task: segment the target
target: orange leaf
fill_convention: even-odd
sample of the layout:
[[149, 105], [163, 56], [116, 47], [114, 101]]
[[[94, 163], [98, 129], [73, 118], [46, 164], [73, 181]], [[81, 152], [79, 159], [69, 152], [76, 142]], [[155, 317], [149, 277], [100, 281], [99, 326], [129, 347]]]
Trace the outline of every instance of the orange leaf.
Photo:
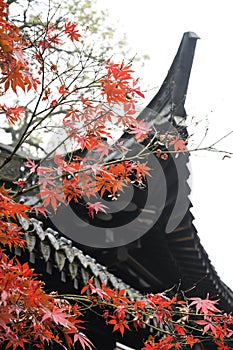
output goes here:
[[69, 38], [70, 38], [72, 42], [77, 41], [79, 41], [81, 36], [78, 32], [78, 30], [76, 28], [76, 24], [72, 24], [69, 20], [69, 22], [65, 23], [64, 29], [64, 33], [66, 33]]
[[174, 150], [177, 151], [181, 151], [183, 152], [187, 150], [186, 144], [187, 146], [187, 141], [186, 141], [182, 139], [180, 139], [177, 135], [177, 137], [173, 139], [173, 140], [169, 142], [169, 145], [174, 145]]

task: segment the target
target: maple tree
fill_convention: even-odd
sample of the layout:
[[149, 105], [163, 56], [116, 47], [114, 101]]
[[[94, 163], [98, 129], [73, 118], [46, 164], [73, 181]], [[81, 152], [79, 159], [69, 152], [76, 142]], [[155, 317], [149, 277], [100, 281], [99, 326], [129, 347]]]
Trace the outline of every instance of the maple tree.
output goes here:
[[[99, 211], [106, 212], [108, 207], [95, 200], [96, 192], [103, 196], [107, 193], [110, 198], [115, 199], [127, 184], [135, 183], [140, 187], [151, 172], [145, 160], [148, 150], [166, 162], [169, 151], [161, 148], [161, 141], [150, 137], [150, 127], [146, 122], [135, 120], [137, 97], [143, 97], [130, 63], [116, 63], [107, 58], [97, 64], [85, 53], [81, 71], [72, 59], [62, 68], [67, 57], [67, 47], [82, 45], [83, 32], [75, 22], [63, 20], [57, 21], [54, 12], [48, 16], [47, 22], [40, 21], [39, 31], [35, 31], [33, 36], [29, 36], [30, 28], [23, 32], [8, 18], [8, 7], [6, 1], [0, 0], [0, 73], [1, 99], [0, 108], [8, 123], [15, 125], [24, 119], [25, 112], [29, 113], [27, 121], [11, 154], [1, 163], [0, 167], [4, 168], [16, 153], [32, 135], [42, 128], [50, 128], [54, 132], [52, 115], [60, 118], [60, 126], [65, 129], [65, 135], [61, 141], [38, 162], [29, 158], [24, 165], [27, 169], [25, 178], [15, 181], [16, 189], [7, 189], [2, 184], [0, 192], [0, 344], [6, 349], [26, 348], [26, 344], [32, 344], [39, 349], [53, 341], [70, 350], [78, 342], [82, 349], [94, 349], [94, 344], [85, 336], [84, 309], [93, 310], [98, 306], [107, 325], [124, 337], [125, 331], [136, 331], [146, 325], [154, 331], [142, 345], [142, 350], [194, 348], [194, 344], [209, 340], [216, 344], [219, 350], [232, 349], [231, 342], [233, 334], [233, 316], [222, 312], [216, 307], [218, 300], [211, 300], [208, 295], [204, 300], [198, 297], [186, 298], [184, 294], [170, 297], [165, 293], [141, 295], [137, 300], [126, 298], [124, 290], [113, 289], [103, 284], [99, 287], [95, 286], [92, 277], [79, 295], [61, 295], [45, 292], [44, 286], [27, 263], [22, 264], [15, 258], [9, 258], [6, 247], [11, 250], [16, 246], [24, 247], [23, 231], [17, 219], [19, 217], [27, 218], [31, 213], [41, 213], [46, 216], [51, 207], [55, 212], [61, 203], [73, 201], [80, 202], [84, 192], [90, 201], [85, 204], [88, 213], [92, 219]], [[112, 127], [133, 135], [136, 141], [147, 141], [144, 148], [135, 155], [127, 157], [127, 149], [122, 141], [111, 144], [105, 141], [113, 138]], [[186, 142], [177, 135], [163, 135], [163, 144], [174, 151], [182, 153], [186, 151]], [[36, 188], [40, 204], [31, 206], [16, 201], [24, 194]], [[18, 104], [10, 105], [9, 95], [32, 99], [30, 109]], [[61, 147], [69, 140], [69, 153], [59, 152]], [[105, 159], [113, 151], [118, 152], [118, 159]], [[113, 107], [123, 105], [123, 114]], [[35, 185], [31, 179], [35, 174], [39, 180]], [[76, 53], [80, 54], [83, 50], [79, 49]], [[61, 52], [60, 56], [56, 56], [57, 51]], [[89, 78], [90, 70], [94, 74]], [[82, 150], [77, 154], [76, 149]]]
[[[42, 63], [39, 51], [45, 50], [44, 55], [48, 61], [44, 65], [43, 69], [48, 81], [54, 80], [55, 76], [59, 75], [59, 79], [64, 81], [57, 84], [57, 92], [65, 92], [64, 82], [72, 70], [74, 75], [78, 75], [77, 80], [78, 84], [83, 86], [89, 83], [98, 71], [99, 66], [98, 62], [106, 61], [106, 57], [111, 57], [113, 53], [112, 46], [120, 47], [121, 56], [124, 57], [125, 51], [127, 47], [124, 43], [124, 38], [115, 37], [114, 32], [114, 28], [107, 25], [106, 20], [107, 13], [104, 11], [98, 11], [95, 1], [87, 0], [75, 0], [71, 3], [67, 0], [60, 2], [52, 0], [41, 3], [36, 1], [32, 2], [27, 0], [12, 1], [8, 11], [15, 24], [23, 31], [24, 38], [27, 38], [31, 46], [31, 58], [34, 54], [34, 59], [30, 61], [37, 70], [42, 74], [37, 61]], [[11, 143], [15, 145], [23, 131], [25, 122], [28, 123], [34, 108], [35, 95], [31, 90], [30, 99], [24, 105], [24, 123], [18, 119], [17, 125], [5, 125], [6, 136], [12, 139]], [[43, 143], [45, 133], [50, 133], [50, 127], [46, 127], [35, 130], [27, 138], [21, 146], [25, 151], [36, 153], [40, 156], [46, 152], [46, 148]], [[74, 23], [79, 22], [79, 29], [84, 28], [78, 32], [80, 40], [79, 45], [71, 45], [67, 42], [61, 48], [62, 38], [70, 35], [75, 32]], [[44, 89], [44, 95], [42, 100], [55, 105], [57, 98], [51, 99], [51, 87], [48, 83], [48, 87]], [[58, 115], [57, 110], [50, 110], [50, 116], [57, 115], [53, 120], [53, 124], [60, 125], [60, 119], [57, 123]], [[35, 116], [33, 123], [35, 123], [38, 116]], [[43, 6], [44, 10], [41, 14], [41, 6]], [[56, 34], [55, 27], [58, 29]], [[28, 55], [30, 50], [27, 48]], [[49, 55], [53, 54], [53, 58]]]

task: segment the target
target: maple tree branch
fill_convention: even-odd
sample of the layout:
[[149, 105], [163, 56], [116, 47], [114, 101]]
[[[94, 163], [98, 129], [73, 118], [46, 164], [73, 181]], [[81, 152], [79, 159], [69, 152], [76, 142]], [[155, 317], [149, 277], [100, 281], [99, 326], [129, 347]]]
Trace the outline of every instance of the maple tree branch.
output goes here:
[[[158, 148], [155, 148], [156, 143], [154, 143], [156, 136], [154, 135], [152, 139], [148, 143], [146, 146], [135, 155], [128, 157], [123, 156], [122, 158], [109, 161], [103, 163], [98, 166], [101, 167], [106, 167], [110, 165], [118, 164], [123, 162], [127, 162], [143, 159], [145, 159], [152, 154], [156, 154]], [[174, 151], [170, 150], [163, 150], [162, 153], [167, 154], [188, 154], [192, 152], [203, 151], [210, 151], [227, 153], [224, 151], [219, 151], [212, 148], [210, 146], [201, 148], [197, 149], [179, 150]], [[63, 144], [73, 135], [71, 134], [64, 139], [50, 152], [41, 160], [37, 163], [37, 168], [47, 159]], [[37, 184], [29, 187], [25, 189], [21, 190], [14, 194], [12, 198], [16, 198], [19, 196], [29, 192], [38, 188], [41, 186], [41, 182]], [[83, 172], [86, 172], [92, 170], [92, 164], [82, 168], [75, 171], [76, 176], [77, 175]], [[53, 179], [54, 181], [65, 178], [71, 173], [65, 172], [61, 175], [55, 176]], [[93, 120], [86, 124], [86, 127], [92, 123], [100, 117], [98, 117], [94, 120]], [[31, 175], [30, 173], [26, 180], [28, 181]], [[227, 137], [230, 133], [220, 139]], [[75, 133], [79, 130], [75, 130], [74, 133]], [[151, 146], [153, 149], [149, 150]], [[229, 151], [228, 154], [232, 154]], [[158, 143], [157, 146], [158, 147]]]
[[29, 121], [24, 131], [19, 140], [12, 151], [10, 155], [4, 160], [0, 166], [0, 170], [1, 169], [8, 163], [9, 163], [20, 147], [25, 140], [25, 136], [34, 118], [38, 107], [40, 102], [43, 95], [44, 78], [45, 78], [43, 73], [44, 69], [42, 72], [42, 86], [41, 91], [37, 100], [35, 108]]

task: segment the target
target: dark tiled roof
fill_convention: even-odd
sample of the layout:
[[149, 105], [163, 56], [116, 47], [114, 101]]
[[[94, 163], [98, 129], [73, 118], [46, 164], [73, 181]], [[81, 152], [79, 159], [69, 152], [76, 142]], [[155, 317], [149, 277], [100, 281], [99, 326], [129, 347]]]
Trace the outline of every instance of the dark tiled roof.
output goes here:
[[193, 214], [189, 211], [177, 229], [167, 235], [167, 241], [170, 249], [179, 267], [181, 275], [187, 288], [191, 286], [195, 287], [192, 292], [192, 294], [201, 295], [204, 297], [208, 293], [212, 296], [220, 299], [220, 306], [226, 311], [231, 312], [233, 307], [233, 292], [221, 279], [218, 275], [213, 265], [212, 265], [207, 253], [203, 247], [198, 236], [197, 231], [192, 222], [193, 220]]
[[[24, 230], [27, 244], [27, 248], [30, 254], [30, 262], [35, 264], [35, 257], [39, 255], [46, 263], [46, 272], [51, 275], [54, 268], [60, 272], [62, 281], [65, 282], [67, 278], [72, 279], [74, 288], [78, 290], [80, 282], [80, 276], [82, 281], [82, 285], [86, 285], [89, 279], [93, 276], [96, 286], [100, 286], [102, 282], [111, 287], [126, 290], [126, 294], [130, 299], [142, 297], [139, 291], [136, 290], [108, 271], [106, 267], [100, 264], [93, 258], [88, 255], [86, 255], [79, 249], [72, 244], [72, 241], [62, 236], [56, 231], [50, 228], [44, 229], [43, 226], [43, 222], [33, 218], [25, 219], [21, 217], [19, 219], [20, 223]], [[22, 252], [20, 248], [16, 248], [16, 254], [19, 256]]]

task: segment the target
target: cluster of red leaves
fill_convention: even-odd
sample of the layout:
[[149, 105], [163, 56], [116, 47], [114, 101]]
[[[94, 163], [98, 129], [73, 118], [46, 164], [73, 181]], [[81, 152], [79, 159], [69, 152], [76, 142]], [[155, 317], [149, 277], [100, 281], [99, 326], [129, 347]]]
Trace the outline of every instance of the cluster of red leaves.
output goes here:
[[[49, 25], [45, 27], [43, 33], [43, 39], [38, 42], [38, 45], [41, 49], [42, 53], [47, 49], [49, 49], [53, 47], [55, 45], [60, 45], [62, 42], [60, 38], [59, 37], [60, 33], [57, 30], [55, 26]], [[41, 56], [38, 57], [38, 58], [40, 62]]]
[[[135, 139], [141, 141], [147, 137], [151, 130], [148, 124], [143, 121], [139, 121], [135, 119], [135, 104], [132, 102], [127, 102], [126, 99], [123, 106], [124, 112], [122, 116], [114, 114], [112, 110], [107, 110], [103, 104], [94, 104], [86, 98], [82, 98], [82, 107], [79, 109], [69, 109], [66, 114], [63, 120], [63, 124], [71, 138], [77, 142], [77, 146], [83, 150], [86, 148], [88, 151], [95, 149], [100, 153], [100, 148], [104, 149], [104, 155], [109, 154], [107, 150], [111, 150], [110, 146], [103, 142], [103, 138], [111, 139], [111, 135], [108, 130], [109, 125], [114, 125], [117, 127], [123, 127], [125, 131], [135, 136]], [[59, 91], [62, 89], [62, 94], [68, 93], [66, 89], [64, 91], [64, 86], [60, 86]]]
[[74, 346], [76, 342], [80, 343], [83, 349], [87, 348], [92, 349], [92, 343], [80, 331], [82, 328], [81, 312], [78, 306], [69, 304], [68, 302], [57, 298], [55, 294], [48, 294], [44, 291], [42, 282], [36, 279], [33, 270], [29, 268], [28, 263], [22, 264], [16, 259], [9, 259], [2, 247], [7, 246], [24, 246], [21, 230], [16, 221], [16, 214], [27, 218], [26, 213], [30, 208], [26, 205], [15, 202], [9, 195], [9, 191], [2, 186], [0, 189], [0, 345], [4, 345], [6, 349], [11, 348], [15, 349], [19, 347], [24, 348], [26, 343], [32, 343], [39, 348], [42, 349], [45, 343], [55, 342], [64, 345], [63, 337], [69, 349]]
[[199, 340], [191, 335], [190, 336], [186, 336], [185, 340], [183, 344], [177, 341], [177, 337], [172, 335], [166, 335], [156, 342], [153, 337], [149, 337], [149, 338], [144, 344], [144, 348], [143, 346], [142, 350], [166, 350], [175, 349], [180, 350], [184, 348], [183, 346], [187, 347], [192, 348], [195, 343], [199, 343]]
[[[185, 300], [179, 300], [175, 297], [170, 298], [162, 294], [149, 294], [138, 300], [128, 299], [125, 295], [126, 290], [108, 289], [104, 283], [98, 288], [96, 288], [91, 277], [88, 284], [82, 290], [83, 294], [89, 289], [90, 293], [88, 297], [93, 304], [100, 303], [104, 318], [107, 324], [113, 325], [113, 331], [119, 331], [123, 337], [126, 330], [138, 329], [146, 325], [154, 329], [155, 333], [160, 332], [160, 337], [150, 335], [141, 350], [165, 350], [174, 349], [193, 348], [194, 344], [201, 342], [201, 338], [205, 335], [216, 345], [218, 350], [228, 350], [232, 348], [227, 345], [233, 334], [233, 316], [224, 314], [215, 306], [219, 300], [210, 300], [208, 296], [204, 299], [197, 297], [188, 298]], [[151, 323], [151, 320], [156, 320], [156, 323]]]
[[41, 349], [44, 343], [49, 343], [53, 342], [62, 343], [62, 333], [65, 337], [69, 349], [75, 342], [74, 335], [78, 335], [79, 333], [80, 314], [78, 306], [71, 306], [68, 302], [57, 299], [55, 295], [49, 295], [45, 293], [42, 282], [36, 279], [32, 271], [26, 263], [22, 265], [15, 259], [9, 261], [7, 257], [1, 250], [0, 275], [0, 311], [1, 315], [0, 326], [0, 344], [5, 343], [5, 350], [12, 346], [15, 350], [19, 345], [24, 349], [24, 344], [32, 342]]
[[16, 245], [23, 246], [24, 244], [22, 237], [22, 233], [18, 225], [12, 220], [16, 220], [16, 215], [26, 217], [25, 211], [29, 209], [29, 207], [25, 205], [18, 203], [14, 202], [9, 195], [9, 190], [6, 190], [3, 185], [0, 189], [0, 244], [7, 245], [11, 248]]
[[[73, 160], [67, 161], [60, 154], [54, 154], [54, 162], [57, 166], [53, 168], [36, 165], [32, 160], [25, 161], [25, 166], [29, 168], [31, 173], [37, 173], [40, 178], [40, 191], [37, 195], [43, 199], [43, 207], [46, 208], [51, 205], [52, 209], [56, 212], [58, 205], [67, 201], [68, 203], [72, 200], [78, 202], [84, 194], [89, 198], [95, 198], [97, 191], [102, 198], [106, 194], [114, 200], [119, 196], [119, 192], [123, 191], [125, 186], [132, 183], [141, 186], [149, 172], [150, 168], [148, 167], [146, 162], [142, 163], [135, 161], [123, 161], [118, 163], [108, 164], [94, 162], [93, 158], [88, 156], [82, 158], [75, 156]], [[93, 218], [98, 211], [104, 212], [107, 207], [99, 202], [88, 202], [86, 205], [89, 215]]]
[[[42, 36], [43, 38], [38, 43], [38, 44], [43, 54], [46, 49], [50, 49], [56, 47], [54, 46], [60, 45], [63, 43], [61, 38], [63, 33], [73, 42], [75, 41], [79, 41], [81, 37], [81, 35], [77, 29], [77, 25], [72, 23], [70, 21], [64, 24], [64, 28], [62, 30], [58, 29], [55, 25], [49, 25], [44, 28], [44, 31]], [[40, 61], [40, 57], [38, 57], [39, 59]]]
[[[114, 114], [110, 111], [107, 111], [102, 104], [94, 104], [87, 99], [82, 97], [81, 101], [82, 105], [80, 109], [68, 109], [66, 114], [63, 120], [63, 124], [65, 128], [67, 133], [70, 137], [77, 144], [77, 148], [86, 149], [89, 151], [96, 149], [105, 147], [105, 154], [107, 154], [107, 145], [103, 141], [104, 138], [108, 138], [111, 139], [111, 136], [108, 130], [106, 123], [112, 123], [112, 119]], [[110, 145], [108, 149], [111, 149]]]
[[13, 24], [8, 21], [7, 16], [7, 4], [5, 0], [0, 0], [0, 71], [1, 75], [0, 80], [0, 84], [4, 84], [5, 91], [11, 87], [15, 93], [18, 86], [24, 91], [28, 91], [32, 88], [37, 88], [38, 80], [33, 78], [33, 77], [29, 71], [28, 62], [25, 58], [23, 50], [25, 43], [23, 39], [22, 34], [19, 28]]
[[4, 112], [7, 118], [9, 124], [13, 124], [13, 125], [21, 119], [22, 115], [24, 115], [25, 111], [24, 108], [20, 107], [8, 107], [4, 104], [5, 105], [0, 105], [0, 109]]
[[115, 103], [124, 103], [128, 100], [134, 100], [135, 93], [140, 96], [143, 97], [145, 96], [143, 94], [137, 86], [137, 82], [134, 81], [132, 77], [133, 70], [132, 70], [130, 65], [125, 65], [123, 61], [121, 64], [112, 63], [108, 59], [106, 66], [107, 73], [106, 76], [99, 80], [102, 86], [102, 94], [107, 96], [106, 97], [108, 104]]

